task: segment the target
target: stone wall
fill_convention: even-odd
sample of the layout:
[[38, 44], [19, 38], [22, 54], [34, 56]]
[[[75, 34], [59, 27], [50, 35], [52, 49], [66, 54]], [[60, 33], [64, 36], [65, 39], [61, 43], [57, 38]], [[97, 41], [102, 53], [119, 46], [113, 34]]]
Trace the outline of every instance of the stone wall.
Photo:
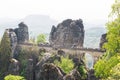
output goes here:
[[83, 47], [84, 39], [84, 30], [83, 21], [81, 19], [77, 20], [68, 19], [66, 20], [65, 20], [61, 23], [56, 26], [58, 27], [53, 26], [50, 33], [49, 40], [49, 41], [53, 48], [54, 47], [61, 47], [70, 48], [75, 47], [79, 48]]

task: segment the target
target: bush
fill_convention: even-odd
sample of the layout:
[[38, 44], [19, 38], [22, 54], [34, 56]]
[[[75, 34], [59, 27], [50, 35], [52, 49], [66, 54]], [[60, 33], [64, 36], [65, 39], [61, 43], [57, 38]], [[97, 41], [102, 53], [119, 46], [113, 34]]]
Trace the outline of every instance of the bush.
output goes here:
[[45, 43], [46, 41], [46, 35], [44, 34], [39, 34], [37, 37], [37, 41], [38, 45], [40, 43]]
[[21, 76], [12, 75], [8, 75], [3, 79], [6, 80], [25, 80], [25, 78]]
[[87, 71], [84, 65], [78, 66], [78, 69], [77, 69], [81, 75], [81, 79], [86, 79], [87, 77]]
[[112, 76], [108, 78], [116, 80], [120, 79], [120, 63], [118, 63], [115, 67], [114, 66], [110, 72], [112, 74], [109, 76]]
[[112, 74], [110, 73], [112, 68], [115, 67], [119, 62], [120, 64], [120, 56], [118, 55], [114, 55], [114, 56], [109, 59], [110, 60], [102, 59], [101, 59], [98, 61], [97, 62], [94, 66], [95, 71], [95, 75], [98, 77], [103, 78], [107, 78]]
[[61, 62], [57, 61], [53, 62], [62, 69], [65, 73], [69, 73], [74, 67], [74, 64], [72, 60], [67, 57], [66, 58], [62, 57], [61, 58]]

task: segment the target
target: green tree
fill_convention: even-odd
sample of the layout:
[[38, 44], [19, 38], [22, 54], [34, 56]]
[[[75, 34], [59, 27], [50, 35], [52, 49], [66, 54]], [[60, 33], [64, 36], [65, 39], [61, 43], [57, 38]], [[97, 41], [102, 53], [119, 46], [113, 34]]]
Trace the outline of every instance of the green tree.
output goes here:
[[9, 63], [11, 56], [12, 51], [11, 48], [10, 43], [10, 39], [8, 34], [6, 30], [1, 41], [0, 48], [0, 78], [3, 78], [6, 74], [8, 70], [8, 68], [10, 61]]
[[[112, 6], [112, 11], [109, 17], [110, 19], [110, 20], [107, 24], [107, 38], [108, 42], [103, 45], [105, 46], [103, 46], [106, 50], [105, 54], [103, 55], [101, 59], [99, 59], [99, 62], [98, 60], [94, 67], [95, 71], [95, 75], [98, 77], [102, 78], [106, 80], [115, 80], [111, 78], [112, 79], [108, 79], [112, 76], [115, 76], [113, 75], [117, 73], [112, 70], [114, 70], [116, 69], [113, 69], [116, 65], [120, 63], [120, 54], [119, 56], [120, 52], [120, 0], [115, 0], [115, 2]], [[114, 77], [118, 77], [120, 76], [116, 76]], [[112, 72], [112, 73], [111, 75], [111, 70]], [[117, 74], [119, 74], [118, 72]]]
[[112, 20], [107, 23], [107, 30], [108, 30], [107, 34], [107, 38], [108, 42], [106, 44], [105, 42], [104, 48], [106, 49], [107, 57], [108, 59], [113, 56], [117, 53], [120, 53], [120, 0], [115, 0], [115, 2], [112, 7], [112, 11], [110, 15], [110, 17]]
[[45, 43], [46, 41], [46, 35], [44, 34], [39, 34], [37, 37], [37, 43]]
[[8, 75], [3, 79], [6, 80], [25, 80], [24, 77], [15, 75]]

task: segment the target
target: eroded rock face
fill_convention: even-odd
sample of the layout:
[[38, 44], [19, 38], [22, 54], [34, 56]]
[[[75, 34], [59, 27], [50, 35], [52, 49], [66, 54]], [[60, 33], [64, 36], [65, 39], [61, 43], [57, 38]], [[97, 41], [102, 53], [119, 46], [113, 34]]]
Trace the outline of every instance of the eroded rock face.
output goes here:
[[15, 75], [19, 75], [19, 71], [20, 67], [19, 61], [13, 58], [10, 60], [10, 63], [8, 71], [9, 73]]
[[29, 38], [28, 26], [22, 22], [19, 24], [18, 23], [19, 28], [17, 28], [14, 30], [16, 34], [18, 39], [18, 43], [21, 43], [28, 42]]
[[81, 19], [77, 20], [76, 20], [69, 19], [65, 20], [61, 23], [57, 25], [59, 26], [55, 27], [55, 26], [52, 27], [49, 39], [50, 44], [54, 47], [61, 47], [70, 48], [79, 47], [83, 47], [84, 39], [84, 28], [83, 23]]
[[103, 45], [106, 41], [107, 42], [106, 36], [108, 35], [106, 33], [102, 35], [100, 41], [100, 48], [101, 50]]
[[69, 74], [65, 76], [64, 76], [63, 80], [75, 80], [74, 76]]
[[10, 40], [12, 51], [12, 55], [11, 55], [13, 58], [13, 54], [17, 44], [17, 36], [13, 29], [6, 29], [6, 31], [8, 34], [10, 38]]
[[35, 80], [33, 78], [34, 74], [34, 70], [33, 72], [34, 68], [33, 59], [28, 59], [26, 70], [26, 79], [29, 80]]
[[81, 76], [79, 72], [75, 69], [73, 70], [72, 70], [70, 74], [74, 76], [73, 77], [76, 79], [74, 80], [81, 80]]
[[26, 25], [22, 22], [18, 25], [19, 27], [20, 28], [10, 29], [12, 28], [4, 30], [8, 33], [10, 40], [12, 51], [12, 55], [11, 56], [14, 57], [14, 55], [13, 55], [15, 52], [15, 51], [17, 44], [22, 43], [28, 42], [29, 38], [28, 28], [27, 25]]
[[50, 63], [46, 63], [42, 65], [42, 69], [41, 69], [39, 74], [35, 74], [37, 75], [36, 80], [64, 80], [62, 79], [63, 77], [63, 76], [59, 69], [60, 68], [57, 68], [54, 64]]

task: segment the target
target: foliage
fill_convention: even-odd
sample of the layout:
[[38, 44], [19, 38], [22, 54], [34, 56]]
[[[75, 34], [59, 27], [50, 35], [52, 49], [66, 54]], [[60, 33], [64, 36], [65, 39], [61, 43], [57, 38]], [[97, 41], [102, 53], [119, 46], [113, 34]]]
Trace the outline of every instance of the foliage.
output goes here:
[[12, 75], [8, 75], [3, 79], [6, 80], [25, 80], [24, 77], [20, 76]]
[[46, 35], [44, 34], [39, 34], [37, 37], [37, 43], [45, 43], [46, 41]]
[[98, 77], [103, 78], [106, 80], [106, 79], [108, 80], [112, 80], [112, 79], [114, 80], [115, 76], [116, 78], [120, 76], [118, 74], [120, 73], [117, 71], [115, 71], [118, 63], [120, 63], [120, 55], [119, 57], [120, 50], [120, 0], [115, 0], [115, 2], [112, 7], [112, 11], [110, 15], [111, 20], [107, 23], [107, 28], [108, 32], [107, 33], [107, 40], [108, 42], [103, 45], [105, 46], [103, 46], [106, 50], [106, 52], [102, 58], [100, 59], [99, 60], [95, 65], [94, 67], [95, 71], [95, 75]]
[[94, 66], [95, 72], [95, 74], [97, 77], [106, 78], [108, 77], [112, 74], [110, 73], [112, 68], [115, 67], [119, 62], [120, 64], [120, 56], [119, 55], [116, 55], [112, 56], [109, 60], [103, 59], [101, 59], [98, 61], [97, 62]]
[[107, 25], [107, 30], [108, 30], [107, 34], [107, 38], [108, 42], [106, 44], [105, 42], [104, 48], [105, 48], [107, 53], [109, 56], [110, 57], [111, 57], [117, 53], [119, 53], [120, 51], [120, 0], [115, 0], [115, 2], [112, 7], [112, 12], [110, 16], [110, 17], [114, 17], [114, 19], [113, 20], [108, 22]]
[[[34, 45], [35, 46], [30, 47], [22, 46], [19, 51], [19, 54], [17, 59], [18, 59], [21, 65], [20, 68], [21, 66], [20, 71], [20, 76], [24, 76], [25, 78], [26, 74], [26, 70], [27, 64], [28, 59], [33, 59], [35, 63], [36, 61], [34, 60], [38, 60], [39, 55], [38, 51], [38, 47]], [[35, 65], [36, 63], [33, 64]]]
[[78, 69], [77, 69], [81, 75], [82, 80], [83, 79], [86, 79], [87, 77], [87, 71], [84, 65], [82, 65], [78, 66]]
[[57, 61], [53, 62], [62, 69], [65, 73], [69, 73], [74, 67], [74, 64], [72, 60], [67, 57], [66, 58], [62, 57], [61, 58], [61, 62]]
[[5, 30], [5, 32], [1, 41], [0, 48], [0, 74], [1, 72], [0, 78], [3, 78], [7, 72], [8, 70], [9, 62], [11, 57], [12, 49], [11, 51], [10, 39], [8, 34]]
[[110, 74], [111, 72], [111, 77], [108, 77], [115, 80], [116, 80], [120, 79], [120, 64], [119, 62], [116, 66], [111, 69]]

